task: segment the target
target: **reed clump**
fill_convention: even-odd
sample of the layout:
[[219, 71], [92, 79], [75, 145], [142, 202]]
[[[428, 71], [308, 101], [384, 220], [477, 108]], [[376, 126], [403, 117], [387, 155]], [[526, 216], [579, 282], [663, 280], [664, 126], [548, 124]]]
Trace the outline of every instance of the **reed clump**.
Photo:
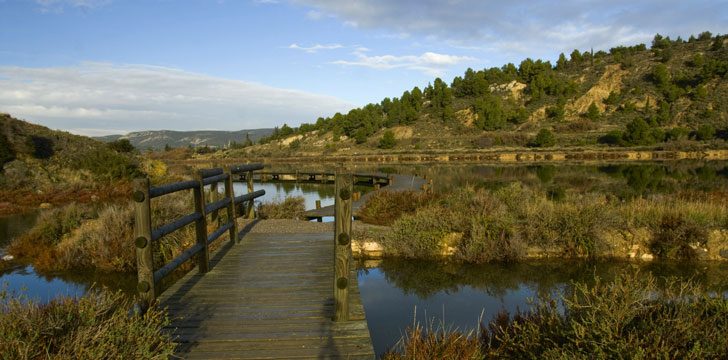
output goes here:
[[274, 201], [259, 204], [257, 208], [257, 216], [261, 219], [302, 219], [305, 212], [305, 199], [301, 196], [293, 196], [291, 197], [287, 197], [282, 200], [272, 200]]
[[356, 214], [357, 218], [363, 221], [371, 224], [388, 226], [393, 224], [394, 221], [406, 214], [413, 214], [417, 209], [426, 205], [438, 199], [441, 195], [429, 192], [401, 191], [397, 192], [393, 191], [384, 190], [373, 193], [367, 200], [364, 207]]
[[596, 277], [591, 285], [581, 282], [573, 283], [573, 291], [538, 303], [528, 311], [511, 315], [502, 312], [486, 325], [480, 327], [480, 337], [454, 332], [445, 335], [424, 331], [417, 327], [408, 329], [398, 348], [385, 355], [383, 359], [424, 359], [423, 354], [439, 354], [438, 358], [459, 359], [541, 358], [548, 359], [623, 358], [627, 353], [630, 358], [651, 359], [678, 358], [703, 359], [723, 358], [728, 351], [728, 300], [712, 296], [700, 285], [688, 280], [668, 279], [664, 285], [658, 287], [656, 277], [627, 271], [613, 281], [605, 282]]
[[58, 297], [46, 303], [25, 299], [22, 295], [10, 294], [4, 287], [0, 292], [0, 352], [3, 359], [38, 359], [42, 358], [65, 359], [166, 359], [173, 354], [175, 346], [168, 334], [162, 331], [163, 327], [170, 324], [164, 312], [152, 307], [143, 315], [137, 313], [129, 314], [133, 304], [121, 292], [93, 291], [82, 297]]

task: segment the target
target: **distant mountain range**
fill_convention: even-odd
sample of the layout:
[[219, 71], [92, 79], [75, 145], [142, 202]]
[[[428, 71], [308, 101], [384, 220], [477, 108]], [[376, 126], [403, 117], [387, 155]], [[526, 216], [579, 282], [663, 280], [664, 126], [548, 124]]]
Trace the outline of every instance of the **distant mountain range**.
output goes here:
[[167, 145], [174, 148], [191, 146], [196, 147], [206, 146], [215, 147], [222, 147], [227, 145], [232, 142], [243, 143], [247, 134], [254, 144], [261, 138], [270, 136], [275, 129], [269, 128], [263, 129], [257, 129], [234, 131], [179, 131], [161, 130], [132, 132], [125, 135], [111, 135], [100, 137], [94, 137], [94, 139], [104, 142], [109, 142], [121, 139], [128, 139], [133, 146], [140, 150], [145, 150], [149, 148], [156, 150], [162, 150]]

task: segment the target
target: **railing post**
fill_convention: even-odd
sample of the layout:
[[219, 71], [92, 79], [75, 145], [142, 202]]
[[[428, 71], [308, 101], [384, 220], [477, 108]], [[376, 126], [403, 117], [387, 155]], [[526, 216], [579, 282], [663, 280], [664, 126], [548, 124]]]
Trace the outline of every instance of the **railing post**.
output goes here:
[[227, 207], [227, 213], [228, 221], [232, 221], [232, 225], [229, 232], [230, 241], [234, 243], [237, 242], [237, 218], [235, 208], [235, 198], [233, 184], [233, 176], [232, 171], [230, 166], [226, 166], [224, 170], [228, 176], [225, 182], [225, 197], [230, 199], [230, 203]]
[[353, 178], [351, 174], [345, 173], [343, 167], [336, 170], [335, 179], [335, 230], [334, 277], [334, 292], [335, 308], [334, 321], [347, 321], [349, 316], [348, 297], [349, 273], [349, 268], [351, 253], [350, 247], [351, 241], [352, 209], [353, 185]]
[[201, 172], [198, 172], [196, 180], [199, 182], [199, 185], [193, 189], [195, 211], [203, 215], [195, 222], [196, 236], [197, 243], [203, 245], [203, 247], [198, 254], [198, 268], [200, 273], [207, 273], [209, 270], [209, 258], [207, 242], [207, 223], [205, 209], [203, 178]]
[[[218, 182], [213, 182], [210, 186], [211, 191], [210, 189], [211, 196], [210, 200], [211, 202], [215, 202], [219, 200], [218, 186]], [[211, 221], [215, 226], [219, 226], [219, 214], [218, 210], [216, 210], [212, 212], [211, 217]]]
[[133, 193], [135, 221], [134, 231], [138, 276], [138, 284], [137, 288], [139, 296], [139, 302], [144, 312], [152, 303], [156, 297], [156, 292], [154, 278], [153, 257], [151, 239], [151, 215], [149, 191], [149, 180], [146, 178], [138, 178], [133, 181]]
[[[254, 200], [252, 199], [248, 201], [248, 202], [246, 210], [247, 214], [246, 213], [248, 219], [254, 219], [255, 217]], [[253, 182], [253, 171], [248, 171], [247, 176], [247, 189], [248, 193], [252, 193], [254, 191]], [[263, 172], [262, 171], [261, 176], [263, 176], [263, 180], [264, 182], [265, 173]]]

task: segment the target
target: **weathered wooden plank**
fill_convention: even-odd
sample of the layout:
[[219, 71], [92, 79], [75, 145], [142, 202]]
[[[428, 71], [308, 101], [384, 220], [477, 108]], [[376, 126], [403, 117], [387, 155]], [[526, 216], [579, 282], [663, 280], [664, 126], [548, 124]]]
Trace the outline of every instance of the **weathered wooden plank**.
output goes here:
[[246, 234], [242, 243], [223, 249], [224, 255], [211, 254], [211, 270], [203, 276], [191, 271], [160, 296], [161, 306], [167, 306], [172, 320], [168, 329], [182, 345], [177, 355], [187, 358], [348, 358], [357, 357], [373, 359], [374, 355], [367, 325], [363, 315], [363, 308], [359, 309], [360, 300], [353, 263], [348, 264], [351, 283], [349, 290], [350, 318], [358, 321], [333, 322], [334, 304], [332, 292], [334, 233], [315, 234]]

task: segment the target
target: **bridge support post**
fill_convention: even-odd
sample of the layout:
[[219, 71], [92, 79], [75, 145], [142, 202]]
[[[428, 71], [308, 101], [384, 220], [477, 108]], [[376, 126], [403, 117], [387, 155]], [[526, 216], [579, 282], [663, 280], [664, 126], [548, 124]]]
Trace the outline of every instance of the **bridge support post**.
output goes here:
[[334, 321], [347, 321], [349, 317], [348, 287], [350, 282], [349, 275], [349, 270], [351, 254], [351, 239], [353, 184], [354, 178], [350, 173], [345, 173], [343, 168], [338, 168], [335, 177], [335, 227], [334, 280], [334, 296], [335, 306]]
[[[255, 217], [254, 200], [252, 199], [248, 201], [248, 203], [246, 209], [247, 215], [246, 213], [248, 219], [254, 219]], [[252, 193], [254, 191], [253, 182], [253, 171], [249, 171], [247, 175], [247, 189], [248, 193]], [[260, 176], [265, 176], [263, 172]]]
[[151, 215], [149, 189], [149, 180], [146, 178], [138, 178], [133, 181], [134, 215], [135, 219], [134, 234], [138, 275], [138, 284], [137, 288], [139, 297], [139, 303], [144, 313], [156, 298], [156, 291], [154, 277], [151, 230]]
[[202, 215], [199, 219], [195, 221], [196, 239], [198, 244], [202, 245], [203, 247], [197, 255], [198, 267], [200, 273], [207, 273], [209, 270], [209, 258], [207, 242], [207, 222], [205, 208], [203, 174], [198, 171], [196, 179], [199, 183], [199, 186], [193, 188], [195, 211]]
[[225, 197], [230, 199], [230, 203], [227, 207], [227, 213], [228, 221], [232, 221], [232, 225], [229, 230], [230, 242], [237, 243], [237, 218], [235, 206], [234, 195], [233, 182], [233, 176], [232, 171], [230, 166], [226, 166], [224, 170], [228, 176], [225, 182]]

